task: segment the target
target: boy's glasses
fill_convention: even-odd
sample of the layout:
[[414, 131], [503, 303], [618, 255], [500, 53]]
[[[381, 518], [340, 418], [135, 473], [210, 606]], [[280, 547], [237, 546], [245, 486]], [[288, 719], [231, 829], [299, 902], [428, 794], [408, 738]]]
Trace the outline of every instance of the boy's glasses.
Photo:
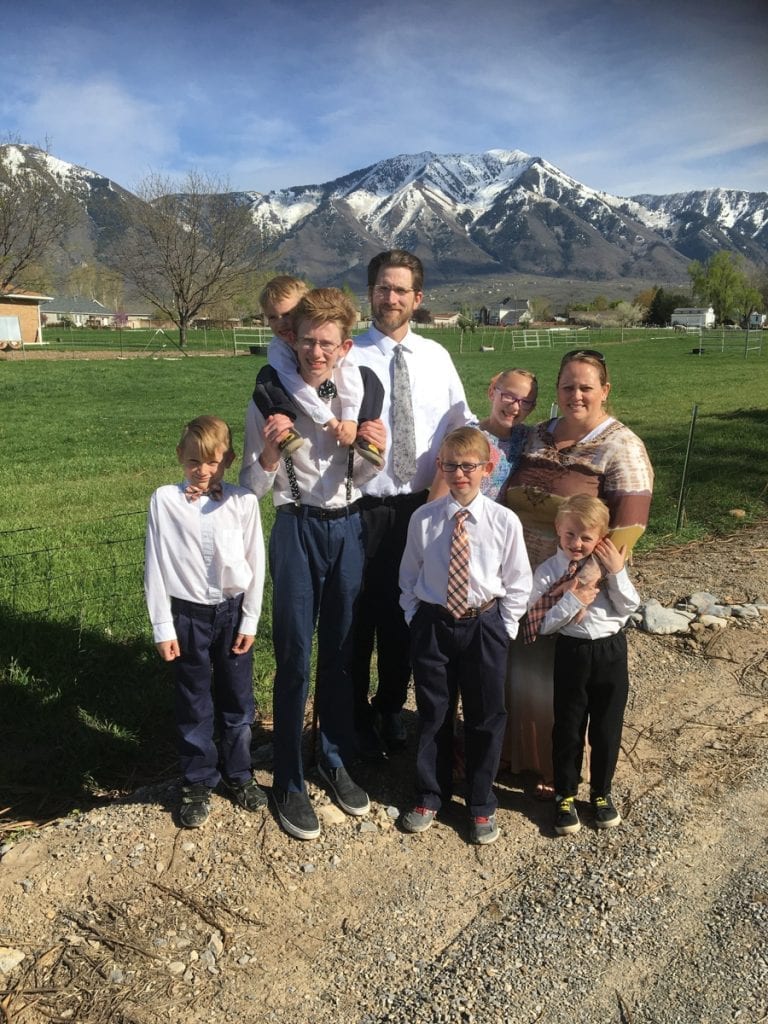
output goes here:
[[310, 339], [299, 339], [296, 344], [299, 347], [306, 350], [312, 350], [315, 346], [319, 347], [322, 352], [327, 355], [331, 354], [340, 346], [341, 342], [337, 343], [327, 342], [320, 342]]
[[522, 398], [497, 386], [493, 389], [501, 396], [502, 400], [508, 403], [515, 403], [526, 409], [532, 409], [535, 405], [535, 399]]
[[596, 350], [586, 349], [578, 349], [567, 352], [561, 359], [561, 365], [566, 362], [581, 357], [586, 357], [595, 359], [605, 366], [605, 356], [600, 352]]
[[466, 462], [461, 463], [441, 461], [440, 464], [442, 471], [451, 474], [459, 470], [468, 475], [483, 467], [486, 464], [481, 462], [473, 463]]

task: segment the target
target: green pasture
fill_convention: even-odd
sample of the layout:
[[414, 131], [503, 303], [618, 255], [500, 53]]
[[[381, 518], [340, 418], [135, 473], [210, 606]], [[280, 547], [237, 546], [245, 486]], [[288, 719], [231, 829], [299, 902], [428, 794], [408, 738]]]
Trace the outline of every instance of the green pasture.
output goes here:
[[[4, 620], [0, 639], [0, 744], [0, 805], [16, 821], [22, 813], [37, 817], [107, 790], [124, 789], [174, 771], [168, 674], [152, 648], [141, 587], [145, 510], [153, 488], [179, 478], [174, 449], [182, 423], [203, 412], [221, 415], [231, 423], [239, 453], [246, 405], [262, 357], [204, 358], [198, 347], [189, 358], [162, 348], [135, 359], [37, 361], [20, 356], [0, 363], [3, 451], [12, 482], [5, 495], [0, 536], [0, 603]], [[512, 347], [509, 334], [496, 331], [493, 351], [482, 351], [479, 336], [444, 333], [476, 415], [485, 414], [489, 378], [500, 369], [520, 365], [540, 377], [539, 405], [529, 422], [548, 416], [559, 359], [567, 347], [599, 347], [605, 352], [613, 383], [611, 410], [645, 440], [657, 475], [650, 527], [638, 551], [734, 531], [765, 516], [768, 480], [768, 351], [744, 353], [744, 334], [705, 337], [700, 355], [698, 338], [644, 330], [639, 341], [586, 334], [564, 337], [553, 347]], [[270, 599], [269, 586], [256, 654], [255, 686], [260, 709], [268, 713], [273, 665], [269, 637]], [[698, 411], [680, 532], [674, 530], [693, 405]], [[266, 534], [272, 521], [271, 500], [261, 502]], [[743, 520], [729, 515], [734, 507], [745, 511]]]

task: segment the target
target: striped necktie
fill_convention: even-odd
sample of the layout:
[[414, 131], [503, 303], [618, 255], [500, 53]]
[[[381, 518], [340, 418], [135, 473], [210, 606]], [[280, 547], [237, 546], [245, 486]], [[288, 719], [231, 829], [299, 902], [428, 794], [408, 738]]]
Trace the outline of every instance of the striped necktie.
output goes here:
[[455, 515], [455, 522], [452, 536], [448, 570], [447, 607], [454, 618], [461, 618], [466, 612], [468, 608], [469, 570], [470, 547], [468, 535], [465, 527], [465, 520], [469, 513], [468, 509], [459, 509]]
[[571, 579], [575, 574], [580, 564], [579, 560], [571, 560], [565, 573], [531, 606], [522, 622], [522, 635], [525, 643], [531, 643], [535, 642], [541, 625], [547, 613], [560, 599], [562, 595], [560, 592], [555, 593], [561, 585]]

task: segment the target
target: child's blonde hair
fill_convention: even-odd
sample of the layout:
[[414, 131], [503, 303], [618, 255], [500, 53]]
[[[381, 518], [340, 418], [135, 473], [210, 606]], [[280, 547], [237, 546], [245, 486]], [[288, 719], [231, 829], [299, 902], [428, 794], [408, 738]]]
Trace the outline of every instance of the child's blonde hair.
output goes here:
[[567, 498], [558, 506], [554, 525], [559, 526], [565, 517], [569, 515], [578, 519], [585, 527], [597, 530], [603, 538], [609, 531], [609, 525], [610, 517], [608, 508], [602, 500], [595, 497], [584, 495], [575, 495]]
[[234, 454], [230, 427], [223, 419], [213, 416], [203, 415], [187, 423], [183, 428], [177, 449], [180, 454], [190, 450], [193, 446], [197, 453], [203, 458], [207, 460], [214, 458], [218, 449], [225, 448], [225, 454]]
[[471, 454], [476, 455], [481, 462], [487, 463], [490, 459], [490, 446], [486, 435], [478, 429], [473, 427], [461, 427], [450, 432], [443, 438], [440, 449], [440, 458], [442, 459], [445, 452], [450, 451], [461, 457]]
[[267, 312], [267, 307], [272, 308], [277, 303], [295, 296], [297, 301], [308, 292], [309, 288], [305, 281], [288, 275], [278, 275], [267, 282], [259, 296], [259, 301], [263, 312]]

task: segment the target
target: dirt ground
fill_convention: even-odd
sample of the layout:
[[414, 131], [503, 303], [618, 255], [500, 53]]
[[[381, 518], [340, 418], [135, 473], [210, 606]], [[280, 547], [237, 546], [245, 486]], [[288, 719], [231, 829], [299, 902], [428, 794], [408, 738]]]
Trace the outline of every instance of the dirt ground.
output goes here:
[[[372, 812], [363, 820], [347, 818], [332, 803], [313, 772], [309, 787], [323, 825], [322, 840], [299, 843], [282, 833], [270, 811], [249, 815], [217, 795], [207, 827], [191, 833], [174, 827], [175, 786], [156, 788], [6, 842], [0, 872], [0, 962], [10, 949], [25, 958], [0, 976], [0, 1022], [78, 1021], [147, 1024], [158, 1021], [277, 1021], [305, 1024], [409, 1020], [395, 1013], [399, 993], [412, 988], [478, 921], [503, 930], [502, 900], [532, 876], [544, 893], [563, 867], [565, 845], [551, 828], [552, 806], [532, 800], [526, 778], [510, 777], [499, 782], [501, 840], [490, 847], [469, 847], [460, 806], [423, 836], [406, 836], [394, 820], [409, 801], [416, 715], [409, 713], [411, 740], [408, 752], [357, 773], [372, 798]], [[765, 869], [766, 767], [768, 760], [768, 618], [688, 637], [629, 634], [632, 690], [615, 790], [625, 821], [622, 828], [604, 834], [585, 828], [587, 846], [577, 847], [597, 871], [640, 850], [652, 819], [660, 821], [668, 810], [682, 825], [648, 848], [654, 864], [643, 898], [670, 900], [655, 964], [617, 952], [613, 969], [594, 983], [622, 990], [614, 1014], [593, 1019], [633, 1024], [644, 991], [691, 937], [692, 920], [707, 913], [716, 895], [743, 865]], [[665, 603], [705, 588], [730, 602], [768, 598], [768, 527], [768, 522], [725, 540], [637, 557], [632, 574], [642, 595]], [[494, 981], [512, 993], [507, 1012], [476, 1010], [431, 1018], [449, 1021], [560, 1021], [559, 1011], [529, 997], [503, 965]], [[737, 835], [725, 829], [747, 788], [756, 814], [753, 828]], [[258, 780], [269, 785], [262, 748], [254, 749]], [[693, 1011], [673, 1018], [687, 1024], [705, 1019]], [[542, 992], [547, 979], [540, 973], [533, 987]]]

